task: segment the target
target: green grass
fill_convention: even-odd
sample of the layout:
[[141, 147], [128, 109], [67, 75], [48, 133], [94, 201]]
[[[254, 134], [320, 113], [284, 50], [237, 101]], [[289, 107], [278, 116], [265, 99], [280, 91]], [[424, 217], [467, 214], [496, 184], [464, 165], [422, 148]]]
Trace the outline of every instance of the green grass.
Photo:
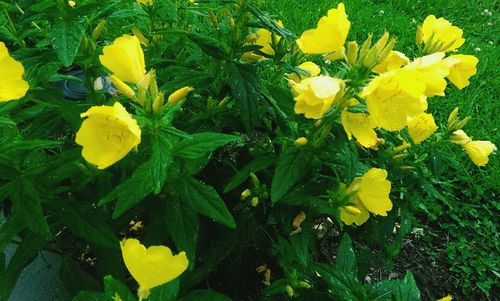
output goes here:
[[[385, 30], [396, 36], [398, 40], [395, 48], [410, 57], [414, 56], [416, 51], [415, 38], [416, 27], [430, 14], [443, 17], [463, 29], [466, 43], [459, 49], [459, 53], [476, 55], [479, 59], [478, 74], [472, 78], [470, 86], [461, 91], [449, 84], [445, 98], [434, 98], [429, 100], [429, 111], [433, 113], [439, 126], [445, 127], [448, 114], [456, 107], [460, 107], [460, 117], [471, 116], [472, 120], [463, 129], [476, 140], [490, 140], [500, 148], [500, 108], [499, 48], [500, 28], [498, 24], [498, 6], [496, 0], [420, 0], [344, 0], [351, 25], [348, 40], [363, 41], [369, 32], [380, 36]], [[456, 145], [446, 144], [439, 150], [446, 158], [440, 167], [445, 179], [451, 180], [451, 188], [443, 193], [447, 199], [446, 203], [435, 200], [425, 200], [425, 214], [420, 215], [420, 222], [431, 235], [426, 238], [426, 244], [423, 248], [426, 256], [444, 264], [444, 269], [451, 269], [454, 273], [452, 281], [455, 291], [450, 293], [469, 301], [469, 297], [484, 298], [484, 291], [490, 290], [489, 286], [498, 281], [499, 261], [496, 255], [500, 250], [497, 226], [499, 222], [497, 215], [499, 204], [500, 163], [498, 152], [490, 157], [490, 162], [486, 168], [479, 168], [473, 165], [465, 153]], [[327, 13], [328, 9], [336, 7], [340, 1], [322, 0], [263, 0], [267, 10], [283, 21], [284, 26], [299, 36], [304, 30], [314, 27], [319, 18]], [[490, 288], [495, 295], [498, 286]], [[449, 236], [449, 242], [441, 239]], [[427, 152], [435, 151], [428, 146]]]

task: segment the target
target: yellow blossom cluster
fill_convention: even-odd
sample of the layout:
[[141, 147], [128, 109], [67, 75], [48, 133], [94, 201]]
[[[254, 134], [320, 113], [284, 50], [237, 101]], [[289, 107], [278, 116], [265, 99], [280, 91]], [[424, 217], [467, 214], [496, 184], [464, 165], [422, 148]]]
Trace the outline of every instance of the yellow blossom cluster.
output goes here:
[[[82, 146], [82, 155], [87, 162], [95, 165], [100, 169], [107, 168], [124, 157], [141, 142], [141, 130], [137, 122], [121, 103], [115, 102], [113, 106], [93, 106], [86, 112], [81, 114], [85, 119], [76, 135], [76, 143]], [[111, 71], [110, 80], [120, 93], [138, 103], [147, 110], [156, 112], [162, 109], [165, 104], [163, 92], [158, 91], [154, 69], [146, 73], [144, 55], [138, 36], [124, 35], [114, 40], [113, 44], [103, 47], [103, 54], [99, 56], [100, 63]], [[167, 105], [173, 105], [186, 97], [193, 87], [183, 87], [170, 94], [167, 100]], [[137, 89], [137, 93], [133, 88], [128, 84], [134, 84]]]

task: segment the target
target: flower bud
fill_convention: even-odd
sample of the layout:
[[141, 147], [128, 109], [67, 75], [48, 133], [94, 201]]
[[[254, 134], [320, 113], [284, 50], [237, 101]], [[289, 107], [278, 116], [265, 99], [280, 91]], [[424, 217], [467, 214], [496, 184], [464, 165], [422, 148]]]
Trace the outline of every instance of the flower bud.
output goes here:
[[101, 35], [104, 28], [106, 24], [106, 20], [104, 19], [102, 19], [94, 29], [91, 35], [94, 40], [97, 40], [100, 36]]
[[301, 137], [297, 138], [294, 142], [294, 145], [298, 147], [306, 145], [308, 143], [308, 139], [305, 137]]
[[265, 271], [266, 269], [267, 271], [267, 265], [263, 264], [265, 265], [258, 266], [256, 269], [256, 272], [259, 273], [261, 273]]
[[448, 125], [448, 128], [450, 128], [450, 126], [457, 118], [459, 110], [459, 107], [456, 107], [450, 114], [447, 121]]
[[132, 33], [137, 37], [141, 44], [143, 44], [145, 46], [149, 46], [149, 41], [142, 33], [137, 27], [133, 27], [132, 29]]
[[251, 206], [256, 207], [258, 206], [259, 202], [259, 198], [257, 197], [253, 197], [251, 200]]
[[160, 93], [154, 98], [152, 106], [154, 112], [157, 112], [163, 107], [164, 103], [164, 94], [162, 93]]
[[133, 89], [124, 82], [114, 75], [110, 75], [109, 78], [109, 79], [115, 88], [122, 94], [127, 97], [131, 99], [135, 99], [136, 97], [136, 95]]
[[188, 86], [182, 88], [177, 90], [168, 96], [168, 104], [173, 105], [175, 104], [186, 97], [192, 90], [195, 90], [192, 87]]
[[241, 194], [241, 199], [244, 199], [250, 196], [251, 194], [251, 190], [249, 189], [244, 190]]
[[420, 24], [417, 28], [416, 33], [416, 41], [417, 45], [419, 45], [423, 43], [423, 34], [422, 27]]
[[293, 298], [294, 292], [293, 288], [289, 285], [288, 285], [285, 287], [287, 295], [291, 298], [292, 296]]
[[312, 287], [308, 282], [304, 281], [299, 281], [298, 283], [299, 287], [307, 289], [313, 288]]
[[219, 25], [217, 17], [213, 10], [209, 10], [209, 14], [210, 22], [211, 22], [213, 27], [216, 28], [218, 28]]
[[347, 63], [352, 66], [353, 65], [355, 64], [356, 60], [357, 60], [359, 47], [356, 41], [352, 41], [348, 43], [347, 49], [347, 53], [346, 55], [347, 59]]

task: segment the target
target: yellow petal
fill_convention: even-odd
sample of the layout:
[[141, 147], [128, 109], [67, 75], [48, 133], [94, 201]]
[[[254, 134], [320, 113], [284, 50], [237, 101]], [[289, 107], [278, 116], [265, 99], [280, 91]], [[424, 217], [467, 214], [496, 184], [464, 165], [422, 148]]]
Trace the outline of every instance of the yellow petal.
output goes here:
[[[431, 46], [433, 52], [447, 52], [454, 51], [460, 47], [465, 41], [462, 37], [463, 33], [462, 29], [452, 25], [450, 22], [443, 18], [437, 18], [433, 15], [427, 16], [422, 25], [422, 38], [427, 47]], [[436, 45], [438, 42], [437, 47], [432, 47], [432, 44]]]
[[453, 299], [451, 295], [448, 295], [442, 298], [435, 301], [452, 301]]
[[127, 239], [121, 242], [122, 257], [129, 272], [139, 284], [141, 290], [148, 290], [168, 282], [176, 278], [184, 272], [187, 268], [189, 263], [184, 251], [174, 256], [167, 246], [151, 246], [147, 248], [136, 239]]
[[86, 112], [81, 114], [82, 117], [86, 117], [76, 135], [76, 143], [83, 146], [82, 155], [86, 161], [97, 166], [100, 170], [106, 168], [120, 160], [124, 157], [135, 147], [141, 142], [141, 131], [137, 123], [121, 104], [117, 102], [112, 106], [93, 106]]
[[340, 3], [336, 9], [330, 9], [327, 16], [322, 17], [319, 21], [316, 28], [304, 31], [300, 38], [296, 41], [301, 51], [307, 54], [323, 54], [341, 51], [343, 49], [348, 32], [351, 24], [345, 12], [345, 8], [343, 3]]
[[363, 146], [369, 148], [375, 146], [378, 141], [377, 133], [373, 130], [376, 126], [373, 122], [369, 115], [362, 113], [354, 113], [350, 112], [346, 109], [344, 109], [341, 114], [341, 122], [344, 129], [350, 140], [354, 136], [359, 143]]
[[477, 71], [476, 67], [479, 61], [475, 56], [469, 55], [451, 55], [444, 60], [445, 62], [450, 68], [448, 79], [460, 90], [466, 87], [470, 84], [469, 79], [478, 72]]
[[416, 71], [414, 73], [415, 79], [424, 83], [426, 87], [424, 94], [429, 97], [436, 96], [445, 96], [444, 91], [447, 84], [445, 77], [450, 73], [450, 68], [443, 59], [446, 53], [442, 52], [438, 52], [433, 54], [417, 58], [405, 67], [404, 69]]
[[[270, 31], [266, 29], [261, 28], [255, 33], [256, 37], [255, 43], [254, 44], [263, 47], [259, 49], [259, 50], [264, 53], [270, 55], [274, 55], [275, 53], [274, 49], [272, 48], [273, 40], [272, 42], [273, 33]], [[279, 26], [283, 28], [283, 24], [282, 21], [278, 20], [276, 21]], [[276, 35], [276, 43], [280, 41], [281, 39], [280, 35]]]
[[8, 50], [3, 42], [0, 42], [0, 102], [4, 102], [12, 100], [16, 100], [21, 98], [25, 96], [29, 88], [28, 84], [23, 78], [24, 72], [24, 68], [21, 63], [17, 61], [9, 55]]
[[182, 88], [177, 90], [168, 96], [168, 104], [172, 105], [183, 99], [193, 90], [194, 90], [192, 87], [186, 86]]
[[372, 213], [378, 215], [387, 216], [387, 211], [391, 210], [393, 206], [391, 200], [389, 199], [389, 195], [391, 188], [391, 182], [387, 180], [387, 171], [383, 169], [372, 168], [361, 177], [359, 188], [357, 195], [366, 209]]
[[292, 84], [292, 89], [296, 95], [295, 100], [296, 101], [294, 109], [297, 114], [304, 114], [306, 118], [320, 119], [328, 109], [332, 106], [334, 102], [343, 92], [344, 85], [342, 80], [326, 76], [313, 76], [315, 77], [310, 77], [303, 80], [298, 84]]
[[350, 206], [344, 207], [339, 207], [340, 213], [340, 217], [341, 221], [347, 225], [351, 225], [354, 223], [359, 226], [365, 223], [369, 218], [369, 213], [367, 209], [361, 203], [358, 198], [354, 197], [352, 202]]
[[410, 116], [408, 123], [408, 129], [409, 133], [413, 140], [415, 144], [418, 144], [432, 135], [437, 129], [433, 116], [431, 114], [423, 113], [411, 118]]
[[110, 45], [103, 48], [103, 54], [99, 56], [100, 62], [118, 78], [125, 82], [137, 84], [143, 79], [146, 73], [145, 67], [144, 56], [139, 40], [136, 36], [124, 35], [118, 38]]
[[390, 131], [402, 130], [407, 124], [407, 118], [423, 113], [427, 108], [427, 102], [424, 93], [426, 85], [415, 78], [419, 77], [411, 70], [407, 70], [400, 69], [384, 73], [373, 79], [364, 89], [361, 95], [366, 101], [369, 114], [377, 126]]
[[410, 62], [408, 58], [402, 53], [401, 52], [392, 50], [386, 58], [386, 59], [379, 64], [373, 68], [373, 71], [379, 73], [379, 74], [387, 72], [393, 70], [401, 68], [401, 67], [406, 65]]
[[483, 166], [487, 164], [489, 160], [489, 155], [497, 149], [495, 145], [489, 141], [471, 141], [463, 145], [463, 147], [475, 165], [479, 166]]
[[450, 137], [450, 140], [454, 143], [462, 145], [462, 146], [472, 141], [472, 139], [462, 130], [455, 130]]

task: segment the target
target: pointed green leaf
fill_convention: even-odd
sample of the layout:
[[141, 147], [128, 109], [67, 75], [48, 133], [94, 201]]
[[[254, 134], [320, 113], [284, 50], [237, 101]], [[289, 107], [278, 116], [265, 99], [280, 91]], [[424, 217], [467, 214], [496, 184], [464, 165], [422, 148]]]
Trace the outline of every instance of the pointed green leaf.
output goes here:
[[193, 210], [218, 222], [231, 228], [236, 228], [236, 223], [233, 217], [229, 211], [226, 205], [214, 188], [208, 185], [206, 185], [193, 178], [183, 178], [178, 183], [179, 198], [184, 201], [188, 202]]
[[348, 234], [344, 234], [340, 243], [339, 248], [337, 252], [336, 263], [337, 266], [340, 271], [353, 276], [357, 278], [357, 268], [356, 257], [352, 246], [352, 242]]
[[181, 251], [185, 251], [190, 262], [194, 262], [195, 257], [196, 245], [199, 227], [199, 219], [197, 213], [187, 206], [187, 202], [185, 202], [176, 198], [173, 198], [169, 200], [168, 199], [165, 210], [165, 217], [168, 231], [178, 250]]
[[311, 155], [300, 149], [295, 147], [291, 147], [284, 150], [280, 156], [272, 182], [271, 191], [271, 199], [273, 203], [277, 202], [292, 186], [304, 176], [308, 169], [311, 161]]
[[239, 136], [224, 134], [220, 133], [206, 132], [202, 132], [191, 135], [191, 139], [185, 139], [180, 142], [175, 146], [174, 153], [177, 156], [188, 159], [195, 159], [200, 157], [210, 152], [231, 142], [237, 141], [241, 139]]
[[78, 50], [85, 31], [83, 24], [80, 20], [76, 19], [72, 19], [68, 20], [61, 20], [56, 23], [53, 27], [51, 32], [49, 32], [49, 37], [60, 61], [66, 66], [70, 66], [73, 62]]

